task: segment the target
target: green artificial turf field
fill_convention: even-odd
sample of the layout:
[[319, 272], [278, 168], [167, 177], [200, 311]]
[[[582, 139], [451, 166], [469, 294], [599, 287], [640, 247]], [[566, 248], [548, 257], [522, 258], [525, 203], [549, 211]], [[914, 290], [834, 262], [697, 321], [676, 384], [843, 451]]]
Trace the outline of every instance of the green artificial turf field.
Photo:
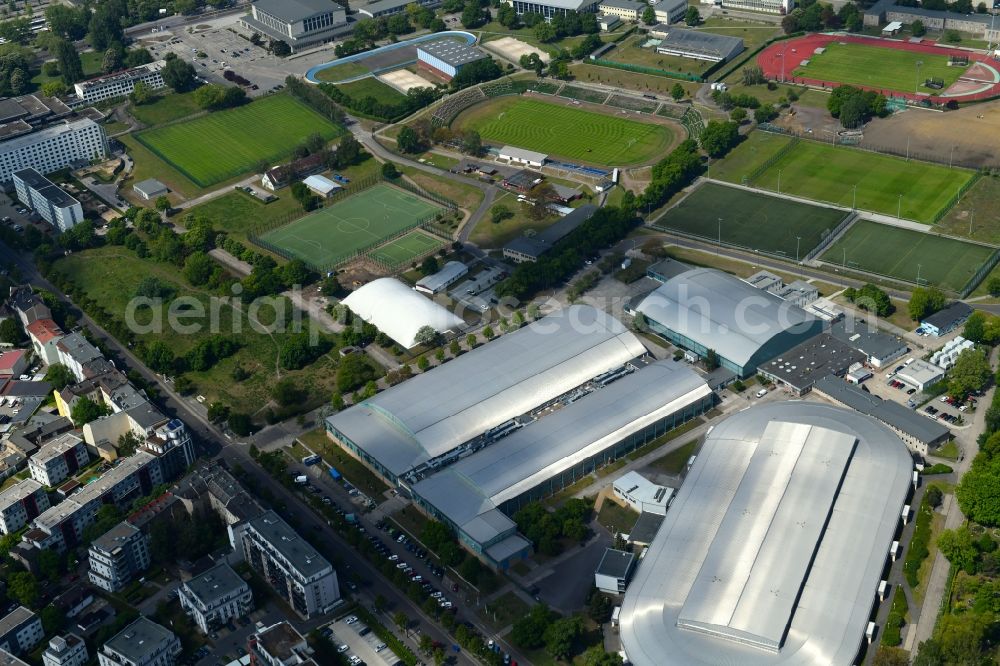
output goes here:
[[371, 257], [375, 260], [392, 268], [398, 267], [410, 263], [416, 258], [428, 252], [435, 250], [443, 245], [442, 241], [421, 230], [415, 230], [391, 241], [371, 252]]
[[804, 257], [847, 216], [844, 211], [810, 205], [713, 183], [707, 183], [696, 190], [654, 223], [655, 227], [703, 237], [713, 241], [718, 241], [721, 221], [721, 239], [723, 243], [752, 249], [761, 252], [783, 256], [791, 259]]
[[[862, 44], [830, 42], [823, 53], [812, 55], [807, 66], [796, 68], [792, 75], [827, 81], [867, 86], [874, 88], [913, 93], [918, 85], [921, 90], [935, 92], [923, 85], [925, 80], [935, 78], [943, 79], [945, 88], [953, 84], [967, 67], [962, 66], [948, 67], [948, 55], [936, 55]], [[917, 62], [921, 63], [918, 74]]]
[[[754, 180], [753, 186], [839, 205], [901, 217], [931, 224], [940, 212], [948, 206], [964, 184], [975, 175], [972, 171], [878, 154], [845, 147], [837, 147], [813, 141], [801, 140]], [[754, 131], [749, 139], [739, 146], [721, 164], [712, 166], [713, 177], [739, 182], [755, 168], [777, 153], [780, 147], [793, 139]], [[730, 161], [740, 166], [736, 168], [726, 168]]]
[[[319, 211], [263, 234], [260, 238], [265, 243], [302, 260], [315, 269], [323, 271], [375, 244], [425, 220], [442, 208], [437, 205], [385, 183], [380, 183], [345, 198]], [[405, 244], [394, 251], [402, 253], [406, 248]]]
[[291, 96], [285, 95], [271, 95], [234, 109], [215, 112], [192, 120], [141, 132], [135, 136], [146, 147], [200, 187], [206, 187], [250, 171], [260, 161], [272, 162], [286, 156], [310, 134], [318, 133], [328, 140], [343, 134], [342, 129]]
[[960, 291], [993, 252], [993, 248], [865, 220], [859, 220], [821, 256], [822, 260], [834, 265], [876, 273], [912, 283], [918, 280], [918, 266], [920, 284], [929, 284], [956, 292]]
[[620, 117], [604, 115], [576, 108], [571, 103], [555, 104], [517, 97], [503, 97], [478, 105], [460, 115], [456, 123], [458, 128], [477, 130], [484, 140], [499, 144], [508, 144], [572, 160], [608, 166], [649, 163], [661, 157], [673, 142], [673, 132], [667, 127]]

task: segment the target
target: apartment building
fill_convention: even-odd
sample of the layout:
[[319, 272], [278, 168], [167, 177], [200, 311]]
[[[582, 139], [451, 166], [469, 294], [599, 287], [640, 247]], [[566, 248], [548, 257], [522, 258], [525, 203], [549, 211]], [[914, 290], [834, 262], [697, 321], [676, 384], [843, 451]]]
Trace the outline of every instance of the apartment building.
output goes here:
[[98, 654], [99, 666], [173, 666], [182, 650], [180, 639], [169, 630], [144, 617], [140, 617], [103, 645]]
[[14, 173], [31, 167], [43, 175], [79, 163], [84, 163], [96, 159], [102, 159], [107, 155], [108, 145], [103, 127], [89, 118], [83, 118], [78, 120], [57, 124], [44, 129], [10, 139], [0, 143], [0, 182], [10, 182]]
[[133, 581], [150, 566], [151, 561], [148, 536], [128, 521], [123, 521], [95, 540], [89, 548], [89, 579], [92, 584], [109, 592], [118, 592]]
[[71, 432], [67, 432], [44, 444], [39, 449], [29, 460], [28, 468], [33, 479], [49, 487], [54, 487], [87, 465], [91, 459], [83, 440]]
[[113, 74], [76, 83], [74, 87], [77, 97], [87, 103], [92, 103], [108, 99], [119, 98], [128, 95], [134, 90], [135, 84], [141, 82], [151, 89], [156, 90], [166, 86], [160, 71], [167, 65], [163, 59]]
[[84, 640], [76, 634], [69, 633], [64, 636], [56, 636], [52, 638], [42, 656], [44, 666], [85, 666], [90, 658]]
[[26, 479], [0, 492], [0, 533], [7, 534], [18, 531], [25, 525], [50, 507], [48, 496], [43, 485], [34, 479]]
[[253, 598], [249, 585], [225, 562], [218, 564], [183, 584], [179, 590], [179, 600], [182, 607], [203, 633], [207, 634], [222, 626], [231, 620], [247, 616], [253, 609]]
[[18, 656], [31, 652], [41, 641], [45, 635], [40, 618], [36, 613], [23, 606], [19, 606], [0, 619], [0, 650]]
[[32, 167], [13, 172], [13, 180], [18, 200], [36, 212], [56, 229], [65, 232], [85, 219], [81, 203]]

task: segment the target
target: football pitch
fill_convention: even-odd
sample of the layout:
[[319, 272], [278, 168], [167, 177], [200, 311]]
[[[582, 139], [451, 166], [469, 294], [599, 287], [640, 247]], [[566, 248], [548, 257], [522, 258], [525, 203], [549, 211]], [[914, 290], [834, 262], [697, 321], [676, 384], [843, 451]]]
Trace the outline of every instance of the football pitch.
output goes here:
[[[315, 269], [323, 271], [352, 256], [359, 251], [370, 247], [432, 216], [442, 207], [384, 183], [380, 183], [341, 200], [319, 211], [263, 234], [261, 240], [303, 261]], [[399, 247], [388, 252], [399, 254], [414, 250], [418, 241], [406, 241]], [[409, 234], [396, 241], [403, 241]], [[390, 243], [382, 250], [394, 245]]]
[[566, 159], [607, 166], [650, 163], [663, 155], [673, 142], [674, 134], [668, 127], [618, 116], [600, 114], [574, 107], [571, 103], [555, 104], [517, 97], [508, 97], [493, 100], [476, 106], [460, 115], [455, 125], [460, 129], [478, 131], [484, 140], [498, 144], [507, 144], [556, 156]]
[[810, 56], [808, 65], [794, 69], [793, 75], [826, 81], [860, 85], [881, 90], [891, 90], [910, 93], [920, 90], [934, 92], [923, 85], [925, 80], [934, 78], [943, 79], [945, 89], [956, 81], [967, 66], [948, 67], [948, 55], [938, 55], [864, 44], [830, 42], [823, 53]]
[[810, 205], [713, 183], [705, 183], [654, 223], [654, 227], [702, 237], [717, 242], [721, 236], [721, 242], [791, 259], [804, 257], [848, 215], [844, 211]]
[[[824, 202], [901, 217], [929, 224], [934, 222], [939, 212], [946, 209], [964, 184], [974, 176], [973, 171], [889, 156], [846, 147], [837, 147], [809, 140], [801, 140], [755, 179], [753, 186]], [[740, 182], [757, 167], [775, 155], [793, 139], [757, 131], [753, 133], [717, 167], [713, 164], [712, 175], [732, 182]], [[739, 168], [726, 168], [730, 161]]]
[[829, 264], [881, 274], [907, 282], [933, 285], [958, 293], [993, 253], [993, 248], [866, 220], [859, 220], [835, 243], [820, 258]]
[[385, 244], [370, 253], [373, 259], [392, 268], [399, 267], [411, 262], [416, 258], [426, 253], [437, 249], [442, 246], [443, 242], [427, 233], [418, 229], [410, 232]]
[[328, 141], [344, 133], [341, 128], [289, 95], [271, 95], [237, 108], [210, 113], [192, 120], [141, 132], [135, 136], [146, 147], [200, 187], [206, 187], [250, 171], [260, 161], [272, 162], [286, 156], [310, 134], [317, 133]]

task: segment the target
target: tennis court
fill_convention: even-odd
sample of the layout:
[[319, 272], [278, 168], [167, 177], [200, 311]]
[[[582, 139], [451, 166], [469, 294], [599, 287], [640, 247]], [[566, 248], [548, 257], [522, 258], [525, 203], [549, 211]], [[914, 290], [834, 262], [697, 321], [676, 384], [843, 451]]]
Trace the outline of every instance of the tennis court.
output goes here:
[[274, 246], [288, 254], [300, 259], [317, 270], [325, 270], [379, 243], [427, 220], [443, 208], [416, 196], [382, 182], [341, 200], [319, 211], [266, 233], [260, 237], [263, 242]]
[[435, 250], [443, 245], [443, 241], [421, 230], [417, 229], [395, 239], [372, 251], [370, 255], [374, 260], [391, 268], [396, 268], [402, 266], [427, 253]]

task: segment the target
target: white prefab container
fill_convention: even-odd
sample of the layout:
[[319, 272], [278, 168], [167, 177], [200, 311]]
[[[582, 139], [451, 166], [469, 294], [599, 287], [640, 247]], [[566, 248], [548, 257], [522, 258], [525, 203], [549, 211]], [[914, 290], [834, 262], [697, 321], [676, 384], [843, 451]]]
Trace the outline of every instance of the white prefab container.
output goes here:
[[888, 587], [888, 584], [886, 580], [882, 580], [879, 584], [878, 589], [878, 593], [880, 602], [884, 602], [885, 600]]

